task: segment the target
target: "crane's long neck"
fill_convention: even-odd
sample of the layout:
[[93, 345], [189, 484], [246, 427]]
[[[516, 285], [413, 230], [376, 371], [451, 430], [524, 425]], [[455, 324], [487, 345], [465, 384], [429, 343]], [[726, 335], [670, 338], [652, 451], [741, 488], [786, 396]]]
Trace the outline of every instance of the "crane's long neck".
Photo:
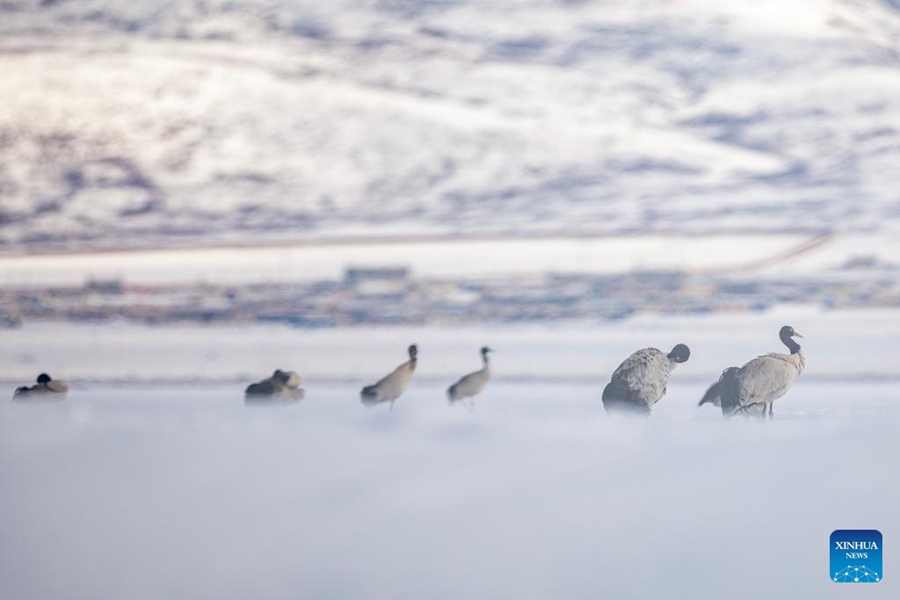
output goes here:
[[490, 361], [488, 352], [484, 351], [482, 353], [481, 351], [483, 365], [482, 372], [489, 373], [490, 371]]
[[791, 355], [795, 354], [800, 353], [801, 347], [793, 338], [788, 335], [781, 335], [781, 341], [789, 348]]

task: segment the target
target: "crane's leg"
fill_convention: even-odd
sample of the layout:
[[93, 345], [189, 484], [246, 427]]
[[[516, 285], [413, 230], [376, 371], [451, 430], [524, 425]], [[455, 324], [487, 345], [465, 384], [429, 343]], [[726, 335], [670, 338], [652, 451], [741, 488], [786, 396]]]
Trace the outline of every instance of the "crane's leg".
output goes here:
[[773, 404], [775, 403], [770, 403], [768, 406], [768, 415], [770, 420], [772, 420], [774, 418], [773, 413]]

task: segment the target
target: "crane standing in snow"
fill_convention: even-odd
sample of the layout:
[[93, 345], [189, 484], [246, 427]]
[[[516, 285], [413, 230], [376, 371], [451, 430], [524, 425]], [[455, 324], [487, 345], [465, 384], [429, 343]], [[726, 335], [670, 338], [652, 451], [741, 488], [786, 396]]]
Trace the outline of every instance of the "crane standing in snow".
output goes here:
[[451, 404], [455, 401], [459, 400], [464, 402], [466, 398], [474, 397], [482, 391], [486, 385], [491, 375], [491, 369], [488, 354], [494, 351], [486, 346], [480, 349], [483, 365], [482, 369], [466, 375], [461, 378], [454, 384], [448, 388], [448, 396]]
[[734, 382], [727, 389], [723, 388], [723, 393], [730, 396], [727, 401], [725, 395], [722, 396], [723, 413], [737, 414], [758, 415], [764, 418], [768, 411], [769, 419], [773, 417], [773, 402], [784, 395], [805, 368], [805, 359], [801, 351], [801, 346], [793, 338], [803, 336], [787, 325], [780, 329], [779, 338], [790, 350], [790, 354], [772, 353], [751, 360], [733, 374]]
[[364, 387], [361, 391], [362, 402], [368, 406], [372, 406], [389, 401], [392, 409], [394, 401], [402, 395], [413, 375], [417, 364], [417, 347], [414, 343], [408, 347], [409, 360], [401, 364], [393, 371], [374, 384]]

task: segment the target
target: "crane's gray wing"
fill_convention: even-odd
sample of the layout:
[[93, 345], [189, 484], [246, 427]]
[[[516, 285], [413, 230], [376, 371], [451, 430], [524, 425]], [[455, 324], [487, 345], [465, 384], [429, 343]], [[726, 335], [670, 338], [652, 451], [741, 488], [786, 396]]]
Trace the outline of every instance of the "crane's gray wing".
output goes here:
[[473, 372], [462, 377], [453, 385], [459, 387], [466, 387], [474, 384], [478, 374], [477, 372]]
[[736, 375], [739, 386], [739, 401], [742, 406], [749, 406], [754, 404], [771, 402], [785, 394], [799, 373], [797, 366], [787, 355], [777, 354], [768, 354], [752, 360], [743, 366]]
[[623, 362], [614, 372], [610, 383], [604, 391], [604, 395], [619, 400], [642, 403], [650, 409], [665, 393], [668, 377], [671, 370], [671, 363], [663, 352], [654, 348], [645, 348], [634, 353]]
[[448, 390], [452, 397], [470, 397], [479, 394], [485, 386], [490, 376], [489, 371], [483, 369], [464, 376], [451, 386]]
[[604, 407], [607, 412], [627, 413], [635, 413], [645, 415], [651, 414], [651, 407], [636, 394], [625, 386], [622, 381], [611, 381], [604, 389], [602, 393], [602, 400]]
[[381, 388], [390, 384], [394, 380], [399, 377], [402, 377], [404, 372], [409, 368], [409, 361], [408, 361], [401, 364], [389, 373], [381, 378], [375, 383], [366, 387], [371, 388]]

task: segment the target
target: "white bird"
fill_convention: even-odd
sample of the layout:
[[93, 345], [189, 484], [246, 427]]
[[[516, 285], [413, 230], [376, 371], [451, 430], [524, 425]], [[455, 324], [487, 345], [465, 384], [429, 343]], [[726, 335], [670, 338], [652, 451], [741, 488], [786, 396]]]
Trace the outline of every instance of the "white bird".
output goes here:
[[734, 374], [734, 386], [729, 390], [723, 392], [734, 396], [727, 399], [723, 394], [722, 402], [724, 414], [727, 405], [732, 414], [746, 414], [759, 415], [764, 418], [768, 409], [769, 418], [773, 417], [773, 402], [784, 395], [805, 368], [805, 360], [800, 346], [793, 338], [803, 336], [787, 325], [780, 328], [779, 339], [790, 349], [790, 354], [772, 353], [758, 357], [748, 362]]
[[480, 352], [482, 359], [483, 365], [482, 369], [466, 375], [461, 378], [455, 383], [449, 387], [447, 392], [451, 404], [455, 401], [459, 400], [463, 401], [467, 398], [473, 397], [479, 394], [485, 387], [491, 375], [491, 369], [488, 354], [494, 351], [488, 347], [481, 347]]
[[610, 382], [603, 390], [602, 401], [607, 412], [631, 412], [649, 415], [652, 408], [666, 393], [669, 375], [676, 366], [687, 361], [690, 356], [690, 349], [684, 344], [677, 344], [668, 355], [655, 348], [646, 348], [635, 352], [622, 363], [614, 372]]
[[364, 387], [361, 391], [361, 398], [364, 405], [372, 406], [384, 402], [390, 402], [392, 409], [394, 401], [402, 395], [413, 375], [417, 364], [417, 347], [414, 343], [408, 347], [409, 360], [400, 365], [393, 371], [374, 384]]
[[37, 378], [37, 384], [31, 387], [23, 386], [16, 389], [14, 393], [14, 398], [37, 397], [37, 396], [50, 397], [54, 397], [60, 399], [64, 399], [69, 391], [69, 385], [64, 380], [55, 380], [45, 373], [41, 373]]
[[298, 373], [292, 371], [284, 371], [280, 369], [276, 369], [272, 376], [257, 383], [253, 383], [248, 386], [245, 391], [245, 395], [248, 399], [271, 398], [277, 397], [288, 399], [299, 400], [303, 398], [305, 394], [305, 390], [300, 387], [302, 380]]

